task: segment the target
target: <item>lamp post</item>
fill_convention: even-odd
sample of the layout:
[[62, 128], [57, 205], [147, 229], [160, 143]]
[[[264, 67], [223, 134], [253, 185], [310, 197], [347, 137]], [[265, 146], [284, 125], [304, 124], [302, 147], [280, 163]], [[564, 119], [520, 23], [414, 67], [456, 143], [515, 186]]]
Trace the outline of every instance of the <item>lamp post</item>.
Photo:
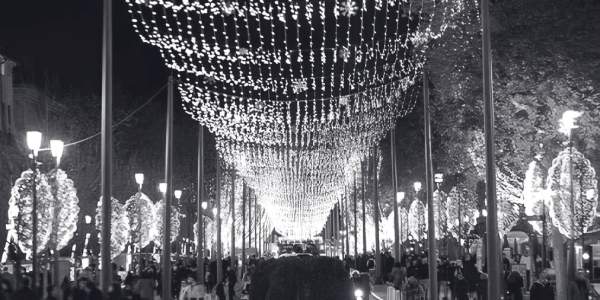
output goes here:
[[[401, 258], [400, 253], [399, 224], [399, 219], [398, 202], [393, 200], [393, 206], [394, 228], [394, 253], [395, 259], [399, 262]], [[396, 195], [398, 191], [397, 190], [397, 179], [396, 156], [396, 149], [395, 126], [390, 133], [391, 153], [392, 175], [392, 180], [393, 194]]]
[[[406, 229], [402, 227], [402, 225], [400, 212], [398, 212], [399, 225], [398, 226], [398, 241], [400, 249], [400, 253], [403, 253], [402, 246], [402, 245], [404, 241], [402, 241], [401, 237], [403, 230], [407, 230]], [[396, 210], [400, 206], [402, 202], [405, 198], [405, 192], [401, 191], [396, 193]], [[397, 259], [401, 260], [401, 256]]]
[[[438, 193], [439, 197], [439, 201], [442, 201], [441, 197], [442, 197], [441, 193], [443, 192], [440, 189], [442, 184], [444, 180], [444, 174], [442, 173], [438, 173], [434, 174], [434, 182], [436, 186], [436, 189]], [[445, 239], [441, 242], [444, 244], [442, 248], [445, 252], [447, 256], [447, 243]], [[445, 229], [443, 233], [440, 229], [439, 235], [440, 233], [440, 239], [442, 238], [442, 234], [446, 232]], [[438, 219], [439, 217], [439, 205], [438, 203]], [[442, 224], [442, 226], [446, 226], [446, 224]], [[438, 222], [441, 220], [435, 220]]]
[[37, 210], [38, 206], [36, 182], [37, 178], [37, 158], [38, 152], [41, 146], [42, 136], [41, 132], [37, 131], [28, 131], [26, 135], [26, 141], [28, 147], [31, 151], [32, 186], [32, 257], [32, 267], [33, 271], [32, 286], [35, 293], [37, 294], [39, 270], [37, 255], [37, 246], [38, 224], [38, 219]]
[[[173, 193], [174, 196], [176, 200], [175, 206], [182, 206], [181, 200], [182, 194], [182, 190], [174, 190]], [[183, 241], [180, 246], [185, 248], [185, 241]], [[179, 209], [185, 209], [186, 214], [188, 213], [187, 210], [187, 208], [182, 207]], [[179, 252], [182, 249], [178, 249]]]
[[[140, 228], [140, 232], [138, 233], [139, 237], [139, 247], [138, 251], [139, 253], [138, 260], [139, 271], [140, 275], [143, 267], [142, 262], [142, 249], [141, 226], [142, 221], [141, 208], [138, 212], [138, 225]], [[140, 196], [140, 203], [138, 204], [141, 204], [141, 193], [144, 181], [144, 174], [142, 173], [135, 173], [134, 176], [135, 181], [138, 186], [138, 193], [140, 193], [139, 198]]]
[[[52, 252], [53, 256], [54, 263], [53, 270], [53, 284], [57, 286], [58, 282], [55, 280], [60, 277], [59, 266], [59, 252], [57, 240], [58, 240], [57, 231], [58, 233], [58, 224], [53, 224], [53, 244], [54, 248]], [[51, 154], [56, 160], [56, 169], [58, 170], [60, 163], [64, 150], [64, 142], [61, 140], [50, 140], [50, 146]], [[53, 220], [58, 221], [58, 209], [54, 209]]]
[[[413, 201], [420, 201], [419, 198], [419, 192], [420, 192], [422, 188], [422, 183], [419, 181], [417, 181], [413, 183], [413, 188], [415, 192], [415, 200]], [[418, 234], [417, 239], [421, 240], [422, 238], [422, 232], [424, 231], [423, 224], [418, 224], [419, 227], [417, 233]]]

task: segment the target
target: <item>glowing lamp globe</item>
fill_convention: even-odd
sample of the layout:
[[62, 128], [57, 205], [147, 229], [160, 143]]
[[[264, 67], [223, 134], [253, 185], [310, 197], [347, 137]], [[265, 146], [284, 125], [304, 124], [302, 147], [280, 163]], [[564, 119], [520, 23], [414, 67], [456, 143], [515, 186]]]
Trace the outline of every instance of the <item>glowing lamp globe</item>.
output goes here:
[[52, 156], [56, 158], [58, 162], [61, 158], [63, 154], [64, 148], [64, 142], [61, 140], [50, 140], [50, 147]]
[[28, 131], [26, 134], [26, 140], [28, 148], [34, 152], [34, 155], [38, 155], [37, 154], [41, 146], [42, 137], [42, 133], [38, 131]]
[[587, 252], [586, 252], [582, 254], [582, 258], [585, 260], [589, 260], [590, 258], [590, 254]]
[[166, 194], [167, 188], [167, 184], [165, 183], [159, 183], [158, 187], [160, 192], [163, 194]]
[[209, 204], [205, 201], [204, 200], [201, 204], [202, 209], [205, 210], [207, 209], [208, 205]]
[[422, 186], [421, 182], [418, 181], [414, 183], [413, 186], [415, 191], [418, 192], [421, 190]]
[[175, 198], [178, 200], [181, 198], [182, 194], [182, 190], [175, 190], [174, 193]]
[[560, 120], [559, 121], [559, 132], [560, 132], [568, 136], [572, 135], [571, 134], [571, 130], [579, 127], [579, 126], [575, 124], [577, 119], [583, 115], [583, 113], [578, 111], [569, 110], [564, 112]]
[[405, 192], [398, 192], [396, 196], [397, 202], [400, 203], [403, 199], [404, 201], [405, 196]]
[[135, 180], [137, 184], [141, 186], [142, 184], [143, 186], [144, 180], [144, 174], [142, 173], [137, 173], [133, 176], [135, 176]]

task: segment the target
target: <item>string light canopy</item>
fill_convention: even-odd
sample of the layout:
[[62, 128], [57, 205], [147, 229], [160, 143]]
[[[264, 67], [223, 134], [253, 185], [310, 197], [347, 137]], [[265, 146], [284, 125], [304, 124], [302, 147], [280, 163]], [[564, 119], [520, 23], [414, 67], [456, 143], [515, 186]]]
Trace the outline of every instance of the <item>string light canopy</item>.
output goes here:
[[219, 153], [227, 164], [234, 165], [254, 190], [279, 232], [292, 237], [315, 235], [321, 230], [328, 212], [340, 198], [353, 170], [358, 170], [359, 162], [392, 126], [395, 118], [404, 116], [413, 109], [415, 103], [411, 87], [419, 75], [424, 62], [424, 52], [429, 42], [441, 36], [464, 8], [461, 0], [424, 1], [410, 0], [347, 0], [329, 1], [307, 0], [260, 0], [256, 1], [228, 0], [191, 1], [187, 0], [126, 0], [134, 29], [143, 42], [158, 48], [166, 65], [176, 73], [184, 110], [215, 134]]

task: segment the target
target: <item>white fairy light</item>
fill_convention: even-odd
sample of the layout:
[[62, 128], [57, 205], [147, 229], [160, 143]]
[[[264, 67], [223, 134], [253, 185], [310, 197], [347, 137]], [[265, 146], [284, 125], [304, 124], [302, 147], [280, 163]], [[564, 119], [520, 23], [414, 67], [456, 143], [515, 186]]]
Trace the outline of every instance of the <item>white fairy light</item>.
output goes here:
[[[313, 0], [303, 3], [280, 1], [224, 1], [126, 0], [134, 29], [143, 42], [158, 48], [168, 68], [176, 72], [184, 111], [209, 129], [216, 137], [218, 150], [227, 164], [235, 165], [241, 175], [255, 191], [275, 227], [289, 227], [291, 233], [296, 235], [294, 224], [311, 224], [304, 234], [312, 234], [319, 231], [327, 216], [321, 211], [328, 211], [339, 198], [352, 173], [373, 144], [379, 142], [391, 127], [395, 118], [405, 116], [417, 104], [410, 89], [423, 65], [425, 48], [419, 46], [438, 37], [443, 30], [437, 30], [428, 23], [445, 24], [453, 22], [463, 6], [459, 1], [445, 0], [429, 5], [415, 0], [409, 1], [408, 18], [402, 17], [406, 8], [395, 1], [377, 1], [373, 7], [351, 0], [337, 1], [332, 5]], [[335, 25], [329, 26], [332, 15]], [[426, 14], [428, 18], [416, 19]]]

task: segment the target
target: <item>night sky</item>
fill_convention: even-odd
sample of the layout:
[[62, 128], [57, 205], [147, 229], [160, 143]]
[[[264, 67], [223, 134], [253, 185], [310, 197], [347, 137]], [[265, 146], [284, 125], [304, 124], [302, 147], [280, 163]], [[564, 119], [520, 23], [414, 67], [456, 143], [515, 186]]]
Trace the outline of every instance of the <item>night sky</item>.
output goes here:
[[[50, 77], [54, 81], [58, 81], [63, 88], [73, 88], [85, 93], [100, 94], [101, 82], [101, 54], [102, 12], [101, 1], [62, 0], [60, 1], [4, 1], [0, 11], [0, 52], [16, 60], [20, 65], [16, 78], [18, 84], [23, 81], [41, 84]], [[115, 86], [133, 94], [144, 96], [161, 85], [165, 81], [166, 72], [157, 50], [143, 44], [132, 29], [125, 3], [121, 1], [114, 1], [114, 66]]]

